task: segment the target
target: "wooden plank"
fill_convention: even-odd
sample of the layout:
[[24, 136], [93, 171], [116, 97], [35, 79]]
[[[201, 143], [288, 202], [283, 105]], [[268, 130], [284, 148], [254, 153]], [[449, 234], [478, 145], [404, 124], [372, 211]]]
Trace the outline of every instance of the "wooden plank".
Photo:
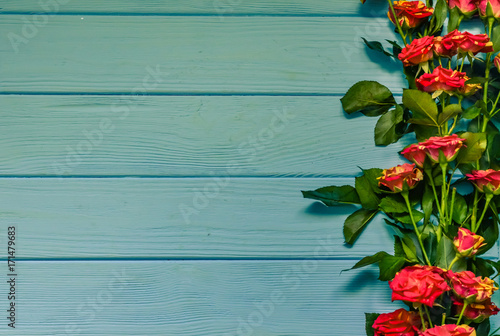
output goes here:
[[[19, 257], [24, 259], [71, 258], [172, 258], [180, 259], [201, 258], [262, 258], [359, 258], [384, 250], [392, 253], [393, 229], [383, 223], [381, 215], [372, 222], [353, 249], [343, 244], [342, 229], [343, 221], [355, 208], [349, 207], [328, 208], [311, 200], [303, 199], [300, 190], [308, 190], [328, 185], [352, 183], [353, 179], [253, 179], [231, 178], [227, 179], [173, 178], [156, 179], [144, 178], [70, 179], [5, 178], [0, 180], [1, 227], [17, 226]], [[498, 245], [489, 254], [498, 258]]]
[[330, 184], [354, 182], [350, 179], [243, 179], [239, 178], [221, 179], [151, 179], [147, 178], [107, 179], [0, 179], [1, 226], [6, 228], [13, 225], [17, 227], [19, 258], [181, 258], [291, 258], [318, 257], [322, 258], [363, 257], [385, 248], [391, 252], [392, 229], [382, 224], [379, 218], [371, 225], [353, 250], [343, 244], [342, 229], [343, 220], [354, 210], [350, 207], [327, 208], [310, 200], [303, 199], [300, 190], [313, 189]]
[[[121, 336], [126, 335], [171, 336], [300, 335], [317, 336], [332, 335], [341, 336], [362, 335], [364, 328], [364, 312], [389, 312], [403, 306], [400, 302], [390, 303], [390, 290], [386, 282], [376, 281], [377, 273], [373, 268], [339, 273], [351, 264], [345, 261], [265, 261], [232, 262], [197, 261], [167, 262], [161, 261], [153, 262], [19, 262], [17, 286], [18, 293], [16, 330], [6, 327], [7, 322], [0, 324], [0, 330], [8, 331], [9, 335], [33, 336], [38, 335], [64, 335]], [[2, 296], [0, 303], [6, 316], [7, 296]], [[2, 290], [7, 293], [7, 284], [3, 281]]]
[[7, 176], [209, 176], [215, 174], [221, 176], [347, 176], [359, 173], [358, 166], [365, 168], [393, 166], [403, 162], [396, 152], [413, 139], [386, 148], [373, 146], [373, 130], [377, 118], [345, 118], [338, 97], [278, 97], [150, 96], [138, 99], [127, 96], [0, 96], [2, 111], [2, 122], [0, 126], [0, 174]]
[[[3, 0], [0, 12], [35, 12], [64, 14], [69, 13], [80, 13], [85, 14], [90, 13], [129, 14], [203, 14], [226, 15], [244, 14], [291, 15], [318, 15], [361, 14], [366, 12], [372, 15], [377, 15], [379, 11], [386, 11], [386, 4], [370, 3], [370, 11], [359, 2], [353, 1], [305, 0], [272, 0], [268, 1], [260, 0], [247, 1], [239, 0], [192, 0], [188, 1], [166, 0], [161, 1], [153, 0], [109, 0], [105, 1], [99, 0], [22, 0]], [[377, 14], [371, 14], [375, 10]]]
[[399, 70], [400, 64], [393, 63], [387, 58], [365, 48], [361, 41], [361, 36], [371, 40], [381, 40], [394, 35], [386, 20], [371, 20], [355, 17], [227, 17], [222, 22], [218, 17], [104, 16], [56, 16], [47, 18], [47, 24], [32, 27], [23, 15], [2, 15], [0, 19], [1, 64], [0, 69], [0, 93], [48, 93], [52, 92], [71, 93], [115, 93], [154, 94], [177, 93], [202, 94], [343, 94], [354, 83], [360, 80], [378, 80], [399, 93], [403, 85], [403, 77], [390, 72]]

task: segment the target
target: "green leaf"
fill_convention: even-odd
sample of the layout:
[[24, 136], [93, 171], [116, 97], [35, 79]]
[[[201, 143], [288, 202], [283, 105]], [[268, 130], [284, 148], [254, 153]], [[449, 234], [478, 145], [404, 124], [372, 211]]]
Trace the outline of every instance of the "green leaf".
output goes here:
[[447, 269], [456, 255], [455, 247], [454, 246], [453, 241], [446, 236], [443, 235], [438, 245], [437, 249], [436, 266]]
[[384, 49], [381, 43], [377, 41], [368, 41], [364, 38], [362, 36], [362, 39], [367, 47], [371, 49], [382, 53], [387, 56], [392, 57], [394, 56], [390, 53], [384, 50]]
[[408, 121], [414, 124], [439, 127], [438, 116], [438, 109], [436, 104], [431, 95], [428, 93], [417, 90], [406, 89], [403, 93], [403, 103], [406, 107], [410, 109], [412, 113], [412, 118]]
[[438, 121], [439, 125], [443, 125], [445, 123], [449, 120], [462, 112], [462, 107], [458, 104], [450, 104], [444, 108], [444, 111], [438, 115]]
[[[411, 218], [408, 212], [405, 214], [393, 214], [393, 217], [400, 222], [406, 224], [412, 224]], [[413, 217], [416, 223], [417, 223], [423, 219], [424, 218], [424, 214], [422, 212], [415, 209], [412, 209], [412, 211]]]
[[381, 251], [371, 256], [368, 256], [363, 258], [354, 265], [350, 270], [356, 269], [371, 265], [378, 262], [385, 257], [389, 255], [387, 252]]
[[366, 176], [369, 182], [372, 189], [375, 193], [381, 193], [381, 191], [378, 186], [378, 179], [382, 174], [383, 169], [377, 168], [372, 168], [368, 169], [362, 169], [363, 175]]
[[353, 244], [367, 224], [370, 222], [378, 211], [379, 210], [368, 210], [363, 208], [356, 211], [352, 214], [348, 216], [344, 223], [344, 227], [343, 231], [345, 240], [347, 244]]
[[424, 141], [433, 136], [436, 136], [438, 133], [438, 128], [434, 127], [430, 127], [422, 125], [418, 125], [414, 124], [415, 125], [412, 125], [416, 137], [419, 142]]
[[481, 258], [477, 257], [472, 260], [472, 261], [476, 268], [476, 273], [475, 271], [476, 276], [489, 277], [490, 277], [495, 273], [495, 269], [492, 265], [490, 260], [488, 260]]
[[[456, 223], [461, 224], [466, 220], [468, 212], [468, 207], [467, 203], [462, 195], [456, 193], [454, 202], [452, 218]], [[452, 197], [451, 194], [448, 200], [448, 206], [451, 210], [451, 199]]]
[[438, 0], [435, 6], [433, 16], [431, 21], [431, 25], [434, 27], [432, 30], [430, 34], [431, 35], [440, 30], [444, 23], [447, 17], [448, 13], [448, 6], [445, 0]]
[[411, 262], [419, 262], [419, 260], [417, 256], [417, 250], [415, 245], [412, 239], [408, 236], [404, 236], [402, 240], [402, 246], [405, 253], [407, 259]]
[[388, 281], [393, 279], [395, 275], [402, 267], [406, 263], [406, 259], [402, 257], [398, 257], [389, 255], [390, 256], [386, 256], [379, 261], [379, 267], [380, 271], [379, 280], [384, 281]]
[[322, 202], [328, 206], [334, 206], [344, 204], [360, 204], [360, 200], [355, 188], [348, 185], [342, 186], [332, 186], [324, 187], [311, 191], [302, 191], [303, 197], [306, 198], [318, 200]]
[[[487, 319], [480, 323], [476, 330], [476, 336], [488, 336], [490, 332], [490, 321], [491, 320]], [[488, 4], [489, 6], [489, 1]]]
[[378, 317], [381, 314], [375, 313], [365, 313], [365, 323], [366, 335], [369, 336], [374, 336], [374, 331], [373, 327], [372, 327], [375, 321]]
[[486, 252], [496, 245], [496, 243], [499, 237], [499, 229], [497, 219], [498, 221], [498, 213], [494, 202], [490, 202], [490, 208], [494, 215], [492, 219], [490, 219], [485, 216], [479, 230], [476, 233], [482, 236], [485, 240], [486, 245], [480, 248], [477, 254], [478, 255], [484, 254]]
[[458, 28], [459, 26], [459, 21], [461, 13], [460, 12], [457, 6], [450, 9], [450, 13], [449, 18], [447, 31], [450, 32]]
[[493, 42], [493, 46], [494, 52], [496, 52], [500, 51], [500, 25], [499, 27], [498, 25], [494, 27], [492, 33], [492, 37], [491, 41]]
[[375, 127], [375, 144], [379, 146], [386, 146], [392, 143], [396, 142], [400, 139], [402, 135], [397, 132], [397, 127], [403, 120], [403, 116], [404, 112], [402, 107], [400, 105], [396, 105], [396, 108], [387, 112], [380, 117]]
[[421, 205], [422, 203], [422, 208], [424, 215], [424, 224], [426, 224], [429, 220], [432, 214], [434, 205], [434, 200], [435, 200], [432, 188], [428, 185], [426, 183], [422, 198]]
[[380, 209], [386, 213], [408, 213], [408, 209], [403, 199], [397, 199], [396, 196], [388, 196], [386, 197], [385, 197], [381, 200], [379, 205]]
[[383, 114], [391, 108], [395, 103], [394, 97], [389, 89], [378, 82], [372, 81], [361, 81], [352, 86], [341, 100], [342, 106], [345, 112], [349, 114], [360, 111], [371, 116]]
[[481, 101], [477, 101], [476, 104], [473, 105], [468, 108], [463, 112], [462, 117], [465, 119], [469, 119], [471, 120], [479, 116], [482, 110], [480, 106], [478, 106], [477, 102], [483, 102]]
[[480, 159], [483, 153], [486, 149], [487, 145], [486, 133], [479, 133], [465, 132], [459, 134], [459, 137], [466, 139], [465, 146], [461, 148], [458, 155], [456, 159], [458, 165], [466, 163], [474, 162]]
[[377, 195], [373, 190], [369, 177], [366, 174], [355, 178], [355, 187], [363, 208], [371, 210], [375, 210], [378, 209], [378, 205], [380, 201]]
[[400, 237], [396, 235], [394, 235], [394, 255], [398, 257], [405, 257], [405, 254], [402, 241]]

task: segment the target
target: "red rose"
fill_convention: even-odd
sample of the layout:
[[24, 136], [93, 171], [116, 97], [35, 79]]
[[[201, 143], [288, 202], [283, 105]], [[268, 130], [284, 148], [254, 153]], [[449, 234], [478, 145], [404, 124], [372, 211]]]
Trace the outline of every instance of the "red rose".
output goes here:
[[449, 8], [451, 9], [455, 7], [457, 7], [462, 14], [466, 16], [471, 16], [476, 12], [477, 8], [475, 2], [476, 0], [447, 0]]
[[437, 298], [446, 291], [451, 290], [444, 278], [440, 275], [443, 271], [436, 267], [415, 265], [406, 267], [397, 273], [392, 281], [389, 281], [389, 285], [392, 290], [392, 301], [397, 300], [401, 300], [409, 302], [414, 302], [416, 307], [422, 304], [432, 307]]
[[446, 276], [450, 281], [453, 291], [457, 297], [472, 302], [481, 302], [490, 299], [494, 291], [498, 289], [494, 285], [494, 281], [486, 277], [484, 279], [479, 276], [477, 277], [470, 271], [464, 271], [455, 273], [451, 271], [447, 271]]
[[402, 308], [390, 313], [384, 314], [380, 314], [374, 322], [373, 327], [375, 336], [415, 336], [421, 324], [420, 318], [418, 314], [414, 312], [409, 312]]
[[458, 53], [457, 36], [461, 36], [461, 33], [456, 29], [449, 33], [444, 36], [440, 36], [434, 37], [433, 44], [434, 42], [434, 52], [439, 56], [446, 57], [450, 58]]
[[428, 156], [433, 162], [438, 163], [439, 161], [439, 153], [442, 152], [447, 162], [453, 161], [458, 153], [459, 150], [464, 144], [465, 139], [460, 138], [455, 134], [450, 135], [442, 137], [431, 137], [427, 140], [423, 142], [419, 143], [419, 145], [423, 146]]
[[412, 43], [403, 48], [401, 52], [397, 57], [402, 61], [404, 66], [418, 65], [418, 64], [429, 61], [433, 58], [433, 36], [425, 36], [418, 39], [413, 39]]
[[[463, 316], [469, 320], [476, 323], [480, 323], [486, 319], [493, 315], [497, 315], [500, 310], [496, 305], [491, 302], [491, 298], [480, 303], [469, 303], [466, 307]], [[453, 303], [455, 307], [455, 314], [459, 316], [463, 308], [464, 303], [453, 298]]]
[[422, 168], [424, 164], [425, 159], [427, 155], [425, 151], [425, 148], [419, 144], [412, 144], [404, 149], [401, 153], [406, 159], [415, 163], [418, 167]]
[[500, 194], [500, 171], [496, 171], [492, 169], [485, 170], [475, 170], [470, 173], [472, 174], [465, 174], [468, 178], [477, 188], [480, 192], [491, 193], [495, 195]]
[[416, 168], [414, 164], [403, 164], [392, 168], [383, 170], [382, 176], [378, 177], [378, 185], [388, 188], [392, 192], [402, 192], [406, 187], [411, 190], [419, 181], [423, 179], [423, 175], [420, 169]]
[[476, 332], [474, 328], [464, 324], [459, 326], [452, 324], [445, 324], [447, 325], [438, 326], [428, 329], [419, 333], [419, 336], [476, 336]]
[[[397, 18], [400, 25], [403, 29], [407, 29], [414, 28], [418, 26], [426, 20], [426, 18], [432, 15], [434, 10], [425, 6], [422, 2], [418, 1], [395, 1], [393, 5], [394, 10]], [[395, 24], [394, 16], [391, 9], [389, 9], [388, 14], [389, 19]]]
[[463, 227], [459, 228], [457, 237], [455, 237], [454, 241], [454, 245], [459, 254], [463, 257], [470, 257], [474, 255], [478, 252], [479, 248], [485, 245], [483, 237], [475, 234], [469, 230]]
[[[500, 1], [498, 0], [476, 0], [479, 11], [481, 17], [487, 17], [500, 18]], [[492, 11], [491, 15], [488, 15], [487, 10], [487, 6], [488, 2], [490, 4]]]
[[455, 93], [462, 93], [473, 94], [480, 88], [481, 88], [479, 84], [464, 84], [470, 78], [467, 77], [465, 72], [461, 72], [454, 70], [444, 68], [440, 65], [434, 69], [432, 73], [429, 74], [425, 73], [420, 76], [416, 81], [417, 88], [422, 91], [427, 92], [444, 91], [451, 95]]
[[488, 53], [493, 51], [493, 44], [490, 40], [487, 34], [472, 34], [468, 32], [463, 32], [457, 35], [452, 38], [456, 41], [458, 48], [459, 53], [471, 53], [474, 55], [480, 52]]

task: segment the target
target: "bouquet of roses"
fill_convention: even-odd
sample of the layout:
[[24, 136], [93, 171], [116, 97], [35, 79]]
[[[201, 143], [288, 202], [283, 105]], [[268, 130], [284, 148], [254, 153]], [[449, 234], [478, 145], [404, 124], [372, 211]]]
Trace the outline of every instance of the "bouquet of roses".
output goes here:
[[[388, 282], [392, 292], [392, 300], [401, 300], [409, 307], [385, 314], [366, 314], [367, 335], [408, 336], [487, 336], [490, 332], [490, 316], [498, 314], [499, 309], [491, 300], [493, 292], [498, 289], [493, 279], [500, 273], [500, 263], [483, 255], [496, 244], [499, 235], [500, 177], [500, 132], [496, 124], [500, 117], [500, 84], [499, 80], [500, 52], [500, 0], [443, 0], [422, 2], [421, 1], [389, 1], [388, 17], [394, 26], [400, 41], [387, 40], [386, 46], [377, 41], [365, 41], [367, 46], [399, 61], [408, 84], [399, 103], [388, 88], [376, 81], [361, 81], [352, 86], [341, 100], [343, 108], [347, 114], [359, 112], [367, 116], [380, 116], [375, 126], [375, 144], [384, 146], [397, 142], [402, 136], [413, 137], [414, 142], [399, 153], [409, 162], [384, 170], [376, 168], [362, 170], [362, 175], [355, 178], [354, 185], [330, 186], [311, 191], [303, 191], [304, 197], [319, 200], [328, 206], [355, 204], [358, 209], [344, 220], [344, 236], [347, 244], [353, 244], [366, 225], [381, 211], [385, 216], [385, 222], [395, 229], [394, 254], [382, 251], [362, 259], [352, 269], [377, 263], [380, 271], [379, 279]], [[468, 27], [484, 29], [484, 33], [476, 34], [461, 28], [466, 22]]]

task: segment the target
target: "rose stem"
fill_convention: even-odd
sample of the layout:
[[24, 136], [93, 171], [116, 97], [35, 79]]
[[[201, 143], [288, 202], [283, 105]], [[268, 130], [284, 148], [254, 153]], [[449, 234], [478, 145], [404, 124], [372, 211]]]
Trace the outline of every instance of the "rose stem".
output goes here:
[[[490, 68], [491, 59], [492, 53], [487, 53], [486, 60], [485, 76], [485, 80], [486, 80], [484, 85], [483, 98], [484, 103], [487, 104], [487, 94], [489, 82]], [[488, 18], [488, 35], [491, 41], [492, 27], [494, 22], [494, 18]], [[483, 125], [483, 130], [481, 131], [485, 132], [486, 126], [489, 120], [487, 116], [485, 115], [482, 117], [484, 118]]]
[[401, 193], [404, 199], [406, 204], [409, 211], [410, 218], [412, 223], [418, 240], [421, 248], [422, 249], [422, 253], [425, 259], [426, 263], [430, 266], [432, 266], [432, 265], [429, 260], [424, 247], [423, 243], [421, 239], [421, 236], [416, 224], [412, 213], [412, 209], [409, 200], [408, 195], [408, 191], [402, 191]]
[[477, 210], [478, 196], [478, 192], [476, 188], [474, 191], [474, 197], [473, 208], [471, 218], [471, 229], [474, 233], [475, 232], [474, 228], [476, 224]]
[[436, 189], [432, 175], [431, 170], [429, 169], [424, 169], [424, 170], [427, 174], [429, 178], [429, 181], [433, 191], [436, 203], [435, 203], [438, 209], [439, 213], [441, 213], [441, 210], [438, 197], [437, 194]]
[[420, 306], [418, 310], [419, 310], [419, 312], [421, 319], [423, 330], [424, 332], [427, 329], [425, 325], [425, 321], [422, 310], [422, 306]]
[[395, 24], [402, 39], [405, 46], [407, 45], [406, 40], [406, 35], [404, 34], [398, 19], [397, 18], [396, 13], [394, 9], [393, 4], [391, 0], [388, 0], [389, 6], [392, 14], [394, 18]]
[[455, 262], [459, 260], [460, 258], [459, 256], [455, 256], [455, 257], [451, 262], [447, 268], [448, 270], [452, 270], [451, 269]]
[[466, 301], [464, 301], [464, 305], [457, 321], [456, 325], [459, 325], [464, 313], [466, 308], [468, 304], [468, 302]]
[[493, 196], [492, 194], [486, 194], [486, 199], [484, 208], [481, 216], [476, 225], [475, 230], [473, 230], [474, 234], [478, 228], [479, 229], [480, 226], [487, 210], [490, 202]]
[[452, 223], [452, 219], [454, 207], [455, 198], [456, 194], [456, 188], [453, 188], [452, 195], [451, 203], [449, 212], [449, 216], [448, 221], [450, 226]]
[[446, 225], [446, 214], [447, 210], [446, 206], [447, 194], [448, 194], [446, 184], [446, 177], [447, 163], [445, 164], [440, 164], [440, 165], [442, 172], [442, 176], [443, 180], [441, 188], [442, 189], [441, 200], [441, 208], [442, 212], [440, 214], [440, 218], [445, 221], [442, 223]]
[[446, 320], [446, 313], [443, 313], [442, 316], [442, 325], [444, 325]]
[[427, 315], [430, 327], [433, 328], [433, 326], [430, 315], [429, 311], [426, 305], [424, 305], [424, 307], [426, 314]]

